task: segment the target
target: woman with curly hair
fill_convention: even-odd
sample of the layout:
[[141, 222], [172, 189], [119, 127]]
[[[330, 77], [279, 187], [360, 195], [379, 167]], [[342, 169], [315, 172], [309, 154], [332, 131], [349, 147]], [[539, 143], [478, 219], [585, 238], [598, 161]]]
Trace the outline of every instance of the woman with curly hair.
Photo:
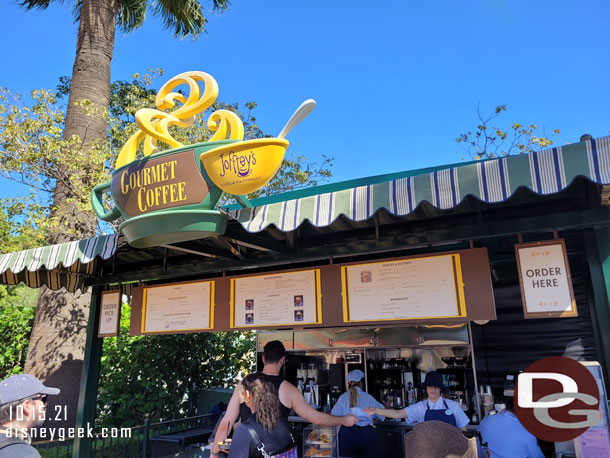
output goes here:
[[235, 430], [228, 458], [297, 458], [297, 448], [287, 423], [281, 415], [280, 410], [280, 402], [276, 388], [263, 373], [255, 373], [247, 376], [241, 381], [241, 390], [240, 395], [241, 399], [252, 411], [253, 415], [245, 421]]

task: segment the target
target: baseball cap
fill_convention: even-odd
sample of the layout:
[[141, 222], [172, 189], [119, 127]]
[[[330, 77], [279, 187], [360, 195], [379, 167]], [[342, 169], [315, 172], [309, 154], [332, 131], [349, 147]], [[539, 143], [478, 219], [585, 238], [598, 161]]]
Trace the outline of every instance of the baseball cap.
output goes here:
[[349, 382], [358, 382], [364, 377], [364, 373], [357, 369], [352, 371], [347, 374], [346, 379]]
[[0, 382], [0, 406], [29, 398], [35, 395], [39, 394], [56, 395], [60, 393], [60, 389], [45, 386], [40, 380], [33, 376], [28, 374], [17, 374], [19, 375], [14, 375]]

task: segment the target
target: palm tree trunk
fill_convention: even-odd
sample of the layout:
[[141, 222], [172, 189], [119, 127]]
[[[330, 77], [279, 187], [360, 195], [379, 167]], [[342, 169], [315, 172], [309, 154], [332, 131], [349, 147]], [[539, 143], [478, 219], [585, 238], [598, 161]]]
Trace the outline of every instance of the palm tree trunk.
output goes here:
[[[74, 62], [64, 135], [65, 140], [78, 136], [78, 142], [71, 154], [86, 154], [94, 143], [105, 140], [107, 125], [105, 114], [109, 104], [110, 80], [110, 67], [113, 53], [116, 19], [120, 0], [83, 0], [77, 42], [76, 57]], [[36, 376], [50, 385], [61, 388], [61, 394], [51, 400], [55, 405], [68, 406], [68, 420], [62, 424], [54, 422], [53, 426], [73, 426], [75, 421], [89, 305], [91, 294], [71, 294], [64, 291], [53, 291], [43, 287], [38, 301], [34, 325], [32, 332], [25, 371]], [[96, 230], [96, 219], [92, 212], [88, 211], [68, 183], [57, 180], [54, 192], [53, 213], [59, 224], [50, 232], [49, 243], [53, 244], [95, 236]], [[89, 101], [86, 110], [80, 101]], [[103, 166], [103, 164], [91, 164], [91, 168]], [[50, 404], [48, 412], [56, 412]], [[69, 177], [71, 170], [65, 169]]]

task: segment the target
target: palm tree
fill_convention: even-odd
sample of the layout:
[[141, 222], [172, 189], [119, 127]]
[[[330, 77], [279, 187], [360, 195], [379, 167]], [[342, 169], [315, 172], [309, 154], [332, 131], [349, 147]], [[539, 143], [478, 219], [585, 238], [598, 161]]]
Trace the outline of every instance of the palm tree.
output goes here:
[[[143, 24], [147, 11], [162, 19], [166, 28], [172, 30], [176, 37], [197, 37], [203, 32], [207, 21], [203, 13], [203, 5], [197, 0], [74, 0], [74, 16], [79, 25], [75, 58], [63, 136], [64, 140], [74, 139], [78, 149], [74, 154], [85, 154], [106, 138], [107, 123], [105, 114], [109, 104], [110, 90], [110, 73], [116, 27], [125, 32], [134, 31]], [[71, 294], [61, 291], [55, 292], [43, 287], [38, 303], [25, 370], [62, 388], [62, 399], [57, 400], [58, 404], [72, 406], [67, 424], [74, 423], [90, 298], [89, 294]], [[48, 242], [52, 244], [65, 242], [73, 239], [90, 237], [96, 234], [97, 220], [88, 209], [88, 202], [82, 200], [71, 182], [56, 180], [53, 198], [53, 215], [57, 223], [50, 233]], [[21, 5], [27, 9], [45, 9], [55, 0], [22, 0]], [[229, 0], [211, 0], [211, 10], [224, 11], [230, 4]], [[91, 164], [92, 168], [105, 166], [102, 164]]]

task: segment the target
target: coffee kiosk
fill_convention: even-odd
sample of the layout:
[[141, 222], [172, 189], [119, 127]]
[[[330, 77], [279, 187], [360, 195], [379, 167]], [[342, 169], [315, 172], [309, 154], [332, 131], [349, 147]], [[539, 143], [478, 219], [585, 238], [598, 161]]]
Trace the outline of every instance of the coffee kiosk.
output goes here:
[[[576, 348], [580, 359], [601, 362], [598, 376], [610, 380], [610, 260], [610, 138], [591, 139], [526, 155], [401, 172], [331, 184], [248, 201], [244, 195], [267, 184], [281, 164], [288, 142], [283, 137], [245, 140], [240, 118], [224, 109], [211, 115], [207, 125], [215, 132], [210, 142], [184, 146], [172, 138], [169, 126], [182, 126], [196, 113], [212, 105], [219, 91], [215, 81], [204, 72], [187, 72], [161, 87], [157, 109], [136, 114], [139, 129], [124, 147], [111, 180], [94, 188], [91, 203], [101, 220], [118, 222], [120, 233], [0, 256], [2, 284], [75, 290], [92, 288], [77, 427], [93, 422], [103, 338], [117, 334], [121, 293], [132, 297], [130, 335], [258, 330], [257, 352], [269, 339], [281, 339], [288, 352], [285, 374], [317, 409], [329, 410], [345, 387], [345, 374], [356, 367], [363, 371], [368, 392], [398, 409], [418, 399], [417, 384], [427, 370], [439, 370], [452, 396], [474, 421], [481, 418], [481, 384], [485, 395], [501, 393], [506, 373], [518, 371], [537, 359]], [[401, 443], [406, 425], [383, 425], [394, 444]], [[76, 438], [75, 456], [89, 457], [91, 438]], [[553, 259], [553, 278], [529, 278], [552, 270], [531, 264], [546, 259]], [[218, 207], [223, 190], [235, 197], [238, 205]], [[544, 285], [551, 298], [535, 297], [537, 286]], [[156, 141], [172, 145], [172, 150], [157, 152]], [[188, 96], [174, 90], [186, 83]], [[398, 446], [384, 456], [399, 456]]]

